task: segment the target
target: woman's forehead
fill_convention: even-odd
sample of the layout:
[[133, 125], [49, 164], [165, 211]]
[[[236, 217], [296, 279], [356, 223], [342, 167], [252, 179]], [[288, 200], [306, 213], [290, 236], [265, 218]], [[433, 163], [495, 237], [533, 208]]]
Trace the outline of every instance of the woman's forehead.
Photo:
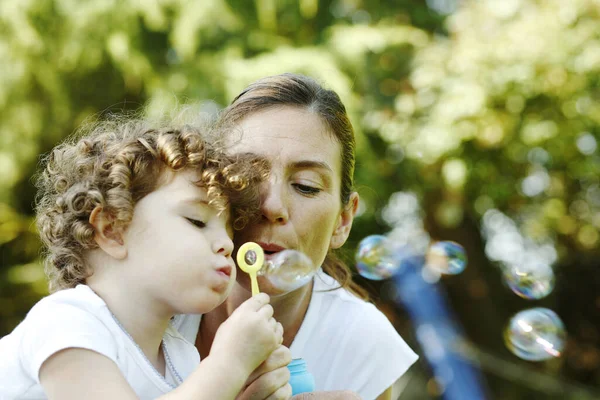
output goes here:
[[233, 153], [250, 152], [261, 155], [271, 160], [282, 159], [294, 163], [309, 160], [328, 163], [333, 169], [341, 158], [341, 146], [323, 123], [318, 115], [304, 109], [288, 107], [269, 109], [252, 114], [245, 118], [237, 125], [231, 138], [229, 151]]

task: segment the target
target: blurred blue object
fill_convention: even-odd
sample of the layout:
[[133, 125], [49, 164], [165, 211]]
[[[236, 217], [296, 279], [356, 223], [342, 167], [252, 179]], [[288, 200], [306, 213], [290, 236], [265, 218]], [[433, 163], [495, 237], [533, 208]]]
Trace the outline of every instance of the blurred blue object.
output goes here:
[[472, 400], [489, 398], [484, 378], [479, 368], [464, 358], [458, 353], [457, 349], [463, 341], [460, 329], [447, 305], [447, 299], [442, 287], [438, 284], [425, 281], [423, 277], [423, 267], [425, 260], [421, 255], [407, 257], [403, 255], [403, 265], [394, 277], [396, 288], [396, 300], [409, 314], [416, 331], [417, 340], [422, 348], [426, 359], [440, 388], [441, 398], [449, 400]]

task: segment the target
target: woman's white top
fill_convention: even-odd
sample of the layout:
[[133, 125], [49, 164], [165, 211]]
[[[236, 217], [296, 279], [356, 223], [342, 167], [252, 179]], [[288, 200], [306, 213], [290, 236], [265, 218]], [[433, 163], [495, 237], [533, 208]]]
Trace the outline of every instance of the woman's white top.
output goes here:
[[[152, 365], [130, 336], [122, 327], [107, 307], [106, 303], [87, 286], [80, 285], [75, 288], [60, 291], [46, 297], [37, 303], [12, 333], [0, 339], [0, 399], [47, 399], [39, 382], [39, 370], [44, 361], [57, 352], [69, 348], [80, 348], [94, 351], [112, 359], [140, 399], [153, 399], [170, 391], [181, 383], [199, 364], [199, 355], [195, 347], [183, 338], [170, 324], [162, 340], [166, 364], [166, 373], [163, 377]], [[78, 376], [72, 376], [73, 381], [77, 380]]]
[[[366, 400], [374, 399], [394, 383], [419, 358], [397, 332], [386, 316], [373, 305], [358, 298], [339, 286], [335, 280], [320, 270], [314, 279], [313, 293], [305, 318], [290, 348], [293, 358], [303, 358], [306, 362], [308, 371], [315, 377], [315, 390], [351, 390], [359, 394]], [[191, 343], [195, 342], [201, 316], [197, 315], [176, 316], [174, 325]]]

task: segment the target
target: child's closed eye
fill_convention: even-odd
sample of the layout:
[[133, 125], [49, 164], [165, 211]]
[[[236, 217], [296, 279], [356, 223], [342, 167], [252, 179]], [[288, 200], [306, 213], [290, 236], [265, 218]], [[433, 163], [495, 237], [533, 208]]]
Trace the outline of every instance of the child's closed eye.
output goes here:
[[185, 218], [186, 220], [195, 226], [199, 228], [204, 228], [206, 227], [206, 223], [202, 221], [190, 218]]

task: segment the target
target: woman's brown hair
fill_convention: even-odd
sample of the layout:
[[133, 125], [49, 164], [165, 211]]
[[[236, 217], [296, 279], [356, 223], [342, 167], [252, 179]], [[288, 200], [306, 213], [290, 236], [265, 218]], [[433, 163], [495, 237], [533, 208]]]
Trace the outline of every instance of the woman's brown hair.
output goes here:
[[[355, 162], [355, 142], [354, 131], [344, 106], [339, 97], [334, 91], [326, 89], [313, 79], [299, 74], [286, 73], [279, 75], [266, 77], [253, 83], [243, 90], [221, 114], [219, 118], [218, 125], [222, 127], [232, 127], [246, 117], [259, 111], [274, 107], [283, 106], [301, 107], [318, 115], [326, 125], [330, 134], [337, 140], [341, 148], [341, 199], [342, 207], [347, 207], [353, 190], [353, 178]], [[340, 285], [364, 299], [368, 298], [367, 292], [352, 280], [352, 274], [348, 266], [330, 251], [324, 260], [323, 267], [324, 271], [338, 281]]]

